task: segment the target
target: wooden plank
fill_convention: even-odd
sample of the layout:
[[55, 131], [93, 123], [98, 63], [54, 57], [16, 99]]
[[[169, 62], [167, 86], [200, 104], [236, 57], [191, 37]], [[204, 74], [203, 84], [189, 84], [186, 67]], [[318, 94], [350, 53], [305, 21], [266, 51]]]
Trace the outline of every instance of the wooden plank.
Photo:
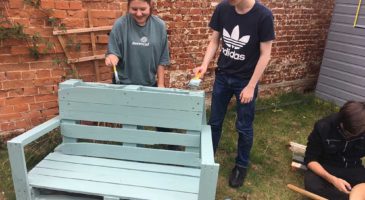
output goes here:
[[341, 61], [352, 64], [360, 66], [364, 66], [365, 68], [365, 57], [361, 56], [354, 55], [350, 53], [346, 53], [338, 51], [331, 50], [327, 48], [324, 54], [324, 58], [328, 58], [333, 59], [340, 61]]
[[100, 183], [87, 181], [83, 180], [67, 179], [56, 177], [48, 176], [34, 175], [29, 177], [29, 181], [31, 186], [41, 188], [57, 190], [76, 193], [80, 193], [92, 195], [112, 196], [116, 196], [120, 198], [131, 199], [149, 199], [170, 200], [174, 199], [185, 200], [197, 200], [197, 194], [178, 192], [174, 191], [162, 190], [133, 186], [118, 185], [109, 183]]
[[202, 129], [201, 138], [201, 158], [202, 162], [201, 171], [201, 177], [199, 187], [199, 200], [214, 200], [215, 198], [217, 184], [218, 178], [219, 164], [216, 164], [214, 160], [214, 156], [212, 142], [211, 131], [211, 127], [208, 125], [204, 125]]
[[191, 147], [200, 147], [200, 133], [194, 134], [186, 134], [174, 133], [162, 132], [146, 130], [142, 130], [134, 129], [126, 128], [126, 125], [123, 125], [123, 128], [118, 128], [91, 126], [82, 125], [74, 124], [67, 124], [61, 123], [61, 129], [62, 135], [71, 138], [76, 138], [89, 139], [103, 141], [108, 141], [121, 142], [143, 144], [153, 145], [158, 144], [162, 144], [179, 145]]
[[16, 198], [20, 200], [31, 200], [31, 195], [27, 174], [27, 169], [23, 147], [20, 141], [19, 143], [18, 143], [13, 140], [12, 140], [7, 143], [7, 144], [10, 163], [14, 188], [15, 190]]
[[[353, 24], [354, 20], [354, 15], [353, 13], [349, 14], [335, 13], [334, 14], [332, 17], [332, 22], [347, 24]], [[363, 16], [359, 16], [358, 20], [361, 21], [365, 20], [365, 17]]]
[[310, 199], [317, 200], [327, 200], [327, 199], [315, 194], [308, 191], [295, 186], [291, 184], [289, 184], [286, 186], [290, 189], [303, 195], [310, 198]]
[[84, 28], [75, 29], [65, 30], [55, 30], [53, 31], [53, 35], [65, 35], [75, 33], [86, 33], [90, 32], [105, 31], [110, 31], [112, 28], [112, 26], [102, 26], [100, 27]]
[[133, 170], [137, 170], [151, 172], [156, 172], [169, 174], [173, 174], [198, 177], [200, 176], [200, 168], [181, 167], [183, 166], [165, 165], [155, 164], [139, 162], [116, 160], [100, 158], [80, 156], [68, 155], [63, 154], [57, 153], [52, 153], [47, 156], [44, 160], [54, 161], [55, 162], [64, 163], [83, 164], [91, 166], [100, 166], [104, 167], [122, 169]]
[[347, 81], [342, 80], [338, 80], [338, 79], [322, 75], [319, 80], [321, 80], [321, 83], [326, 83], [327, 86], [331, 86], [337, 89], [340, 89], [349, 93], [360, 96], [364, 96], [365, 94], [365, 88], [361, 85], [364, 85], [365, 83], [365, 79], [363, 79], [361, 83], [355, 84], [348, 83]]
[[[359, 76], [365, 77], [365, 66], [364, 68], [360, 66], [351, 64], [349, 63], [339, 61], [332, 59], [323, 59], [322, 66], [322, 67], [327, 68], [331, 68], [332, 70], [336, 70], [342, 72], [350, 73], [351, 74], [355, 74]], [[319, 72], [322, 74], [325, 74], [321, 72]]]
[[317, 97], [324, 100], [333, 102], [334, 103], [339, 106], [342, 105], [347, 102], [348, 99], [355, 99], [351, 96], [352, 95], [341, 98], [341, 97], [332, 96], [331, 93], [327, 93], [327, 91], [320, 91], [323, 89], [317, 86], [316, 92], [315, 93], [316, 97]]
[[147, 144], [151, 145], [158, 144], [164, 144], [179, 145], [195, 147], [200, 147], [200, 135], [195, 135], [187, 134], [162, 132], [146, 130], [132, 129], [126, 129], [124, 124], [122, 128], [99, 127], [82, 125], [70, 124], [61, 124], [61, 129], [64, 136], [75, 138], [80, 138], [97, 140], [106, 141], [125, 142], [129, 143], [130, 142], [142, 144]]
[[67, 80], [63, 82], [62, 81], [59, 85], [60, 90], [65, 90], [63, 89], [71, 88], [79, 86], [83, 84], [82, 80], [76, 79], [70, 79], [68, 80]]
[[37, 175], [58, 177], [60, 178], [82, 180], [101, 183], [110, 183], [118, 185], [136, 186], [140, 187], [163, 190], [192, 193], [198, 193], [199, 187], [199, 178], [195, 177], [181, 176], [159, 173], [155, 173], [132, 170], [125, 170], [102, 167], [89, 166], [85, 165], [68, 164], [47, 162], [42, 162], [42, 163], [30, 171], [29, 176]]
[[[79, 78], [79, 75], [75, 64], [73, 63], [71, 63], [71, 67], [74, 79], [75, 78]], [[70, 60], [71, 59], [68, 59], [68, 64]]]
[[351, 35], [365, 36], [365, 33], [362, 29], [358, 28], [354, 28], [352, 24], [344, 24], [333, 22], [330, 27], [330, 31], [342, 33], [353, 34]]
[[344, 53], [348, 53], [352, 55], [354, 55], [363, 56], [365, 51], [365, 46], [361, 47], [361, 46], [354, 45], [341, 42], [329, 41], [327, 41], [326, 48], [327, 49], [335, 51], [339, 51]]
[[64, 132], [64, 130], [62, 130], [63, 129], [62, 126], [69, 126], [67, 125], [71, 126], [76, 124], [76, 121], [74, 120], [69, 120], [63, 119], [61, 125], [60, 124], [61, 130], [61, 134], [62, 134], [63, 138], [62, 142], [65, 143], [77, 143], [79, 138], [73, 137], [71, 137], [67, 135], [63, 134]]
[[204, 125], [202, 129], [201, 138], [201, 154], [202, 164], [211, 165], [211, 164], [215, 164], [214, 157], [213, 147], [212, 143], [211, 128], [209, 125]]
[[[93, 56], [97, 55], [96, 54], [96, 45], [95, 36], [94, 32], [90, 32], [91, 41], [92, 47]], [[96, 81], [100, 81], [100, 74], [98, 62], [97, 60], [94, 60], [94, 68], [96, 75]], [[92, 16], [91, 11], [92, 10], [88, 9], [88, 15], [89, 27], [93, 28]]]
[[[139, 140], [134, 140], [134, 136], [136, 135], [130, 135], [121, 140], [118, 141], [123, 142], [123, 146], [136, 147]], [[124, 136], [130, 133], [128, 130], [137, 130], [138, 127], [134, 125], [123, 124], [123, 128], [122, 130], [126, 132], [126, 134], [122, 136]], [[117, 128], [118, 132], [116, 132], [114, 131], [114, 139], [119, 138], [121, 138], [120, 137], [122, 133], [118, 133], [120, 129], [118, 130]], [[100, 135], [100, 131], [99, 133], [98, 133], [93, 134], [97, 137]], [[108, 134], [108, 132], [103, 132], [104, 134]], [[117, 141], [115, 140], [108, 140], [111, 141]], [[109, 138], [109, 137], [110, 136], [106, 137]]]
[[328, 41], [333, 41], [342, 42], [346, 41], [346, 44], [352, 44], [358, 46], [365, 46], [365, 37], [363, 37], [351, 34], [343, 33], [334, 32], [330, 32], [328, 35]]
[[204, 97], [204, 93], [190, 93], [187, 91], [172, 91], [168, 89], [162, 90], [156, 90], [156, 91], [149, 87], [136, 86], [132, 90], [131, 86], [121, 87], [102, 87], [84, 86], [82, 85], [75, 88], [63, 89], [59, 91], [59, 99], [74, 102], [83, 102], [103, 104], [124, 105], [139, 107], [144, 107], [166, 109], [181, 110], [203, 112]]
[[[78, 196], [74, 194], [76, 196], [64, 195], [40, 195], [35, 197], [34, 200], [98, 200], [97, 198], [87, 197]], [[120, 200], [119, 198], [116, 200]]]
[[30, 143], [44, 135], [48, 133], [59, 126], [60, 124], [60, 120], [58, 116], [57, 116], [39, 125], [20, 135], [16, 137], [9, 141], [11, 143], [15, 143], [20, 144], [23, 146], [24, 146]]
[[211, 165], [202, 165], [201, 170], [201, 176], [199, 186], [199, 195], [198, 199], [201, 200], [215, 200], [216, 191], [218, 178], [219, 165], [217, 164], [213, 164]]
[[88, 56], [72, 59], [68, 59], [68, 63], [71, 64], [82, 62], [84, 62], [94, 60], [98, 60], [105, 59], [105, 56], [106, 55], [103, 54], [99, 55]]
[[329, 77], [344, 81], [350, 84], [353, 84], [358, 86], [365, 87], [365, 77], [358, 75], [360, 74], [344, 72], [340, 70], [337, 70], [331, 67], [332, 66], [327, 66], [323, 64], [322, 65], [321, 70], [321, 74], [322, 74]]
[[106, 196], [102, 199], [105, 200], [120, 200], [120, 198], [116, 197]]
[[68, 60], [70, 57], [70, 56], [68, 52], [66, 47], [66, 43], [62, 37], [63, 36], [57, 36], [57, 37], [64, 52]]
[[294, 153], [292, 157], [292, 160], [300, 163], [304, 163], [304, 156], [301, 154], [296, 154]]
[[292, 160], [291, 167], [297, 169], [307, 170], [307, 168], [304, 164], [293, 161]]
[[[334, 9], [334, 13], [339, 14], [350, 14], [354, 17], [356, 13], [357, 8], [357, 4], [337, 4]], [[350, 24], [352, 25], [354, 21], [352, 19], [352, 22]]]
[[353, 5], [357, 5], [359, 1], [360, 0], [336, 0], [336, 5], [348, 4], [352, 5], [351, 4]]
[[112, 145], [102, 144], [79, 143], [75, 144], [62, 144], [57, 147], [55, 151], [66, 154], [73, 155], [89, 156], [94, 157], [109, 158], [138, 161], [154, 163], [173, 164], [178, 165], [189, 166], [193, 166], [197, 167], [200, 166], [200, 161], [199, 154], [186, 152], [173, 151], [153, 149], [144, 148], [128, 147]]
[[306, 150], [306, 146], [295, 142], [290, 142], [289, 145], [290, 145], [289, 149], [294, 153], [302, 155], [304, 155]]
[[[186, 146], [185, 151], [189, 152], [193, 152], [200, 153], [200, 133], [202, 132], [198, 131], [193, 131], [189, 130], [185, 133], [187, 134], [180, 134], [178, 135], [183, 135], [191, 137], [192, 135], [194, 138], [194, 135], [196, 139], [193, 140], [195, 141], [191, 141], [190, 140], [189, 145], [180, 144], [180, 145]], [[192, 145], [193, 144], [195, 145]]]
[[343, 105], [346, 101], [351, 99], [353, 100], [362, 101], [364, 98], [364, 96], [362, 96], [346, 91], [342, 90], [332, 86], [321, 83], [323, 82], [318, 82], [316, 89], [316, 95], [328, 100], [329, 101], [334, 101], [338, 104], [336, 105]]
[[125, 124], [131, 124], [145, 126], [172, 128], [196, 130], [200, 131], [201, 125], [202, 114], [198, 112], [171, 110], [164, 110], [156, 108], [149, 108], [125, 106], [119, 106], [111, 104], [110, 105], [80, 102], [72, 102], [60, 100], [59, 102], [60, 110], [60, 115], [63, 119], [91, 121], [98, 122], [105, 122]]

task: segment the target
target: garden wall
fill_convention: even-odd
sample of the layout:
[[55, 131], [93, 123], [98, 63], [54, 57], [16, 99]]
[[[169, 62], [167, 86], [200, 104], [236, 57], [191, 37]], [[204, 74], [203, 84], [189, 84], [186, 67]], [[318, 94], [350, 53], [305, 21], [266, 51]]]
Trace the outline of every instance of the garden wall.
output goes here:
[[[11, 30], [11, 34], [0, 35], [0, 69], [0, 136], [5, 139], [23, 132], [58, 114], [57, 103], [57, 97], [58, 83], [66, 79], [78, 77], [86, 81], [111, 82], [111, 69], [105, 66], [102, 59], [77, 63], [73, 66], [67, 63], [67, 58], [57, 36], [53, 35], [54, 30], [66, 30], [92, 27], [111, 26], [115, 20], [125, 12], [127, 8], [126, 0], [74, 0], [70, 1], [50, 0], [1, 0], [0, 5], [1, 22], [2, 31]], [[334, 4], [334, 0], [325, 1], [309, 0], [262, 0], [261, 2], [271, 8], [275, 17], [276, 40], [273, 45], [271, 61], [261, 81], [260, 96], [270, 96], [291, 91], [306, 91], [315, 88]], [[208, 24], [217, 0], [156, 0], [155, 12], [167, 23], [172, 65], [166, 73], [166, 86], [170, 87], [185, 88], [188, 81], [191, 77], [191, 69], [201, 63], [208, 41], [210, 32]], [[73, 34], [62, 36], [68, 56], [74, 58], [97, 55], [105, 53], [108, 36], [108, 31], [94, 32], [95, 46], [91, 45], [90, 33]], [[212, 63], [203, 85], [207, 92], [211, 91], [214, 64]], [[91, 14], [91, 23], [87, 17]], [[18, 34], [23, 31], [26, 35]]]

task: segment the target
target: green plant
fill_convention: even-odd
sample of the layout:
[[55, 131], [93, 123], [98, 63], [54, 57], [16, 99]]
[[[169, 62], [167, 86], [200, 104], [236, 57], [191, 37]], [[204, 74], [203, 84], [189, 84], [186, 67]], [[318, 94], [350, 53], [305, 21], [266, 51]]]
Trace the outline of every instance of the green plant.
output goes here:
[[1, 17], [0, 24], [0, 41], [2, 41], [5, 39], [17, 39], [26, 40], [27, 36], [24, 32], [24, 26], [18, 23], [11, 23], [1, 12], [0, 15], [0, 19]]
[[81, 42], [79, 39], [78, 42], [75, 42], [75, 40], [76, 36], [74, 35], [70, 37], [67, 37], [66, 44], [66, 48], [69, 50], [80, 51], [81, 49]]
[[[50, 42], [50, 41], [45, 39], [42, 37], [41, 37], [39, 33], [35, 33], [34, 35], [30, 36], [29, 37], [30, 44], [31, 44], [29, 48], [30, 54], [33, 58], [38, 59], [40, 58], [41, 53], [48, 53], [54, 46], [54, 43]], [[45, 47], [42, 52], [40, 50], [39, 45], [41, 45], [41, 44], [45, 45]]]
[[[41, 37], [39, 33], [36, 33], [33, 35], [26, 34], [24, 31], [24, 26], [18, 23], [13, 23], [11, 22], [5, 17], [1, 14], [0, 27], [0, 41], [3, 41], [7, 39], [14, 39], [21, 40], [27, 42], [30, 56], [37, 60], [38, 59], [40, 58], [41, 53], [47, 53], [54, 47], [54, 43], [51, 42]], [[40, 45], [44, 45], [45, 47], [42, 52], [40, 52], [39, 47]]]
[[24, 0], [24, 3], [33, 7], [38, 8], [39, 8], [41, 4], [41, 0]]

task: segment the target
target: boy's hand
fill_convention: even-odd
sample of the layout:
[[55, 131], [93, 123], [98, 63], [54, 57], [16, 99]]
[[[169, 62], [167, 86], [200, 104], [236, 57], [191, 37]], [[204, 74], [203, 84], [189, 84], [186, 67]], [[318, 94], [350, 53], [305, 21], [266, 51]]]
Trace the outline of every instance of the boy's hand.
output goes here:
[[350, 184], [346, 181], [340, 178], [335, 177], [332, 179], [332, 183], [338, 190], [347, 194], [349, 194], [352, 188]]
[[120, 59], [116, 56], [112, 54], [109, 54], [105, 59], [105, 64], [108, 66], [116, 66], [118, 64], [119, 60]]

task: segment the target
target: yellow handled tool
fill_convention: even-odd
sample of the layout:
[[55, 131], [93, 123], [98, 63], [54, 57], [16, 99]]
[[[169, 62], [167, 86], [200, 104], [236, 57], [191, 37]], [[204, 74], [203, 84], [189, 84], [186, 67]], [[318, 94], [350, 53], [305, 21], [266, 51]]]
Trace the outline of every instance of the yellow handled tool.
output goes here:
[[116, 71], [116, 67], [117, 66], [113, 65], [113, 69], [115, 78], [116, 84], [120, 84], [120, 81], [117, 70]]
[[195, 78], [192, 78], [189, 82], [188, 87], [189, 85], [189, 88], [193, 89], [197, 89], [200, 85], [201, 81], [200, 76], [201, 78], [201, 73], [199, 72], [193, 77]]

